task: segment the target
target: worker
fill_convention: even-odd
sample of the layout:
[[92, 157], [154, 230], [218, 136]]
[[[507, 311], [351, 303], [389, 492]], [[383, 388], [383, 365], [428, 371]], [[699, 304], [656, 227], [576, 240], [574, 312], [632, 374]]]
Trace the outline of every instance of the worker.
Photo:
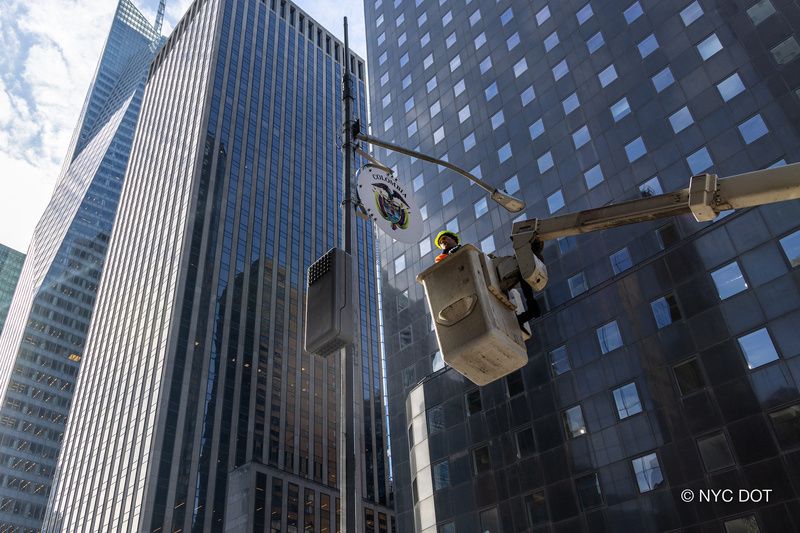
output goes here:
[[443, 252], [435, 258], [435, 262], [438, 263], [449, 255], [457, 251], [461, 248], [459, 236], [456, 233], [448, 230], [445, 230], [438, 233], [435, 240], [436, 247], [437, 245]]

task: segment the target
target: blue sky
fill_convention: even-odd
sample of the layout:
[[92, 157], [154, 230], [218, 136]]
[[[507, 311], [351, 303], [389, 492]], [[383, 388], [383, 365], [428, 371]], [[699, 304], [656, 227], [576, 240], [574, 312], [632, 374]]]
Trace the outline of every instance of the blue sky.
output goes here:
[[[4, 0], [0, 13], [0, 243], [25, 252], [36, 224], [50, 199], [69, 141], [103, 46], [116, 5], [116, 0]], [[296, 0], [296, 4], [337, 36], [342, 37], [342, 17], [348, 15], [351, 47], [366, 58], [362, 0]], [[190, 4], [192, 0], [168, 0], [163, 32], [168, 35]], [[158, 0], [132, 0], [151, 21], [155, 19]]]

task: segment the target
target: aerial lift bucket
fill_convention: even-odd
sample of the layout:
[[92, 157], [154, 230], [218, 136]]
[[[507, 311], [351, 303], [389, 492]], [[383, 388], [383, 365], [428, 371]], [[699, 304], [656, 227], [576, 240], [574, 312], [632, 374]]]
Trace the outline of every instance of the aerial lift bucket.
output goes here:
[[506, 375], [524, 366], [528, 360], [523, 334], [516, 316], [516, 305], [508, 299], [500, 289], [496, 270], [488, 257], [472, 245], [466, 244], [454, 253], [419, 274], [416, 279], [424, 287], [439, 346], [445, 362], [477, 385], [485, 385]]

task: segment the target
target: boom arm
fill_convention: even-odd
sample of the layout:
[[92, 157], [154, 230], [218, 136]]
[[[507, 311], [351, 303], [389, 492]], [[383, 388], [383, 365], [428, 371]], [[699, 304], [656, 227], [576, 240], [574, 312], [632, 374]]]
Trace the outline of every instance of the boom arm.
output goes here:
[[544, 219], [532, 219], [514, 223], [512, 231], [512, 237], [518, 270], [506, 261], [496, 263], [504, 286], [508, 287], [514, 278], [522, 278], [537, 290], [543, 289], [547, 281], [545, 268], [540, 259], [532, 252], [532, 246], [538, 241], [543, 241], [684, 214], [692, 213], [697, 221], [711, 221], [722, 211], [750, 207], [800, 198], [800, 163], [750, 172], [722, 179], [713, 174], [700, 174], [691, 178], [689, 187], [678, 191]]

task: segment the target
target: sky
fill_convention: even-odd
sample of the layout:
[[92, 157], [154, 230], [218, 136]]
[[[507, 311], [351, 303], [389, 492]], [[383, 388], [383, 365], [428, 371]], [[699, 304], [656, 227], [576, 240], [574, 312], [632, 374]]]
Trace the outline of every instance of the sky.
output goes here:
[[[26, 251], [35, 227], [50, 199], [75, 125], [107, 35], [117, 2], [113, 0], [4, 0], [0, 9], [0, 243], [20, 251]], [[297, 5], [339, 38], [343, 37], [342, 16], [348, 16], [351, 48], [365, 59], [366, 50], [362, 0], [295, 0]], [[168, 35], [191, 3], [191, 0], [167, 0], [163, 34]], [[159, 0], [132, 0], [145, 16], [154, 21]]]

